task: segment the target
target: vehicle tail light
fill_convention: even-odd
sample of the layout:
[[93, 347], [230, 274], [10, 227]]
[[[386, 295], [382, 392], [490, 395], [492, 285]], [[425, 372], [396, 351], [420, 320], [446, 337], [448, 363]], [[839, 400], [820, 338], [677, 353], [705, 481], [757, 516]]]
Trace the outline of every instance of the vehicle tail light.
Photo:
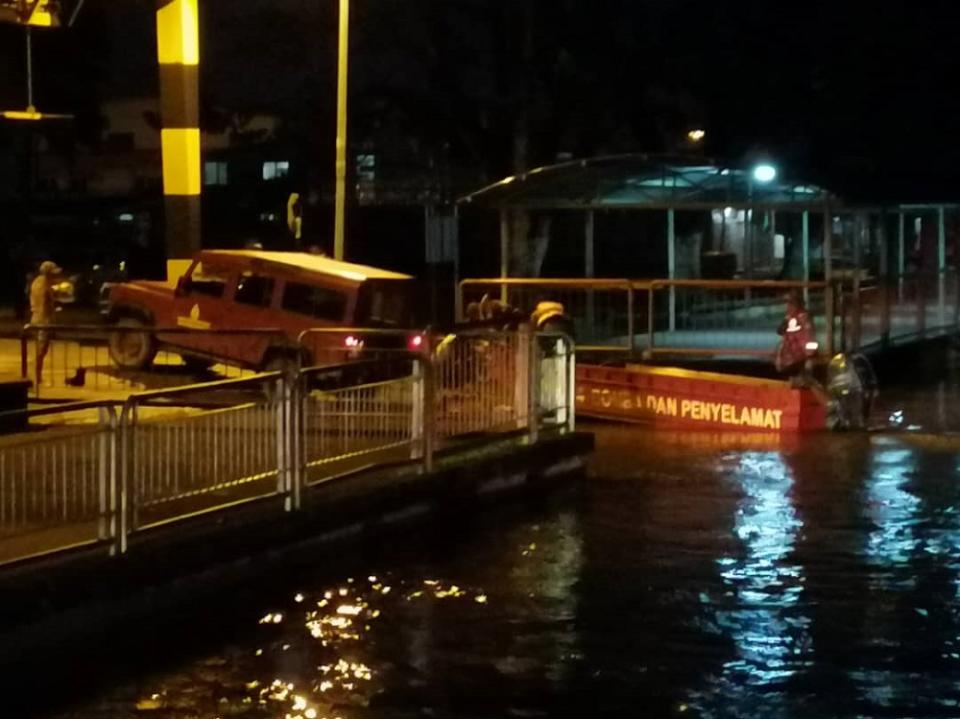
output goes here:
[[424, 342], [424, 337], [420, 334], [409, 336], [408, 341], [408, 349], [412, 351], [416, 351], [420, 350], [423, 346]]

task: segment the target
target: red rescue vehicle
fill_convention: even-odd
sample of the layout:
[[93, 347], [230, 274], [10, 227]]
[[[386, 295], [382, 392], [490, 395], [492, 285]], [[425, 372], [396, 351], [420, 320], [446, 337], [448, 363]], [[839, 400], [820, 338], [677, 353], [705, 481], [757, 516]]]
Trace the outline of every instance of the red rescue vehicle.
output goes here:
[[[188, 364], [198, 368], [221, 362], [259, 369], [276, 369], [292, 362], [324, 363], [345, 361], [345, 350], [363, 347], [365, 338], [353, 335], [312, 335], [307, 342], [299, 343], [301, 332], [316, 328], [408, 328], [412, 323], [414, 292], [412, 276], [373, 267], [342, 262], [315, 254], [250, 250], [207, 250], [199, 252], [174, 286], [164, 282], [134, 281], [111, 286], [105, 310], [109, 322], [130, 330], [111, 334], [110, 352], [113, 362], [123, 369], [140, 369], [148, 366], [161, 346], [180, 353]], [[204, 330], [235, 330], [244, 328], [272, 328], [276, 333], [218, 334]], [[199, 332], [162, 332], [171, 328], [191, 329]], [[412, 333], [407, 341], [415, 344], [420, 335]], [[391, 338], [377, 338], [381, 344]]]

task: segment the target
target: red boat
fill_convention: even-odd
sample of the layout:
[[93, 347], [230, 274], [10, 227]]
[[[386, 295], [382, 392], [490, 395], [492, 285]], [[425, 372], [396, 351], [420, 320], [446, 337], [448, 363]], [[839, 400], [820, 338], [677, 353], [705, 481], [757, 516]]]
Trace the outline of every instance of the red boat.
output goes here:
[[827, 409], [811, 389], [792, 387], [789, 382], [683, 369], [632, 365], [621, 367], [578, 365], [576, 371], [576, 407], [579, 415], [621, 421], [650, 423], [661, 428], [790, 433], [826, 429]]

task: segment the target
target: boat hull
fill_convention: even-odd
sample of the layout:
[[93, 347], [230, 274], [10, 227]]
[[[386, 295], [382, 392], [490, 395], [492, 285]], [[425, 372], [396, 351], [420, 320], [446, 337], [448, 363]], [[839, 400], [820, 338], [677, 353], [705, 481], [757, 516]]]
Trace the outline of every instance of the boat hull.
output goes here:
[[826, 428], [826, 409], [811, 390], [792, 388], [789, 382], [674, 368], [628, 365], [624, 367], [578, 365], [576, 373], [576, 405], [578, 415], [627, 422], [641, 422], [674, 429], [786, 433], [820, 430]]

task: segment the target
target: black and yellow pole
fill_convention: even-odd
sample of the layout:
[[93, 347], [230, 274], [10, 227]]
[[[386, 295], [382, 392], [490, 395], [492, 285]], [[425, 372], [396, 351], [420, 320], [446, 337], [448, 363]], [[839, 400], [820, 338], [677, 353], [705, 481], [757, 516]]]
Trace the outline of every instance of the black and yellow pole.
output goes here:
[[165, 235], [169, 277], [179, 276], [179, 268], [200, 246], [201, 145], [200, 141], [198, 81], [199, 61], [198, 0], [157, 0], [156, 19], [160, 88], [162, 162], [165, 216]]

